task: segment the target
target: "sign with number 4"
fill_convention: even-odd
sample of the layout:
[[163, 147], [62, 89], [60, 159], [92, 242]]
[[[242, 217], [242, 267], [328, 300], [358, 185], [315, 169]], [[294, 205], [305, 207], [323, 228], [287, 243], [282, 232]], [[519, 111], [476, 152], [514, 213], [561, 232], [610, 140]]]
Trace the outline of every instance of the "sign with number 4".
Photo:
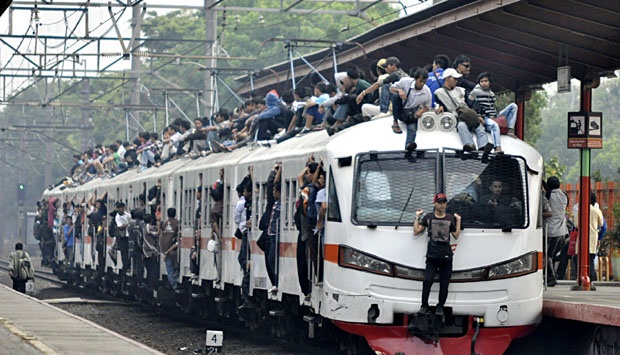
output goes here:
[[221, 331], [207, 330], [206, 335], [206, 354], [213, 354], [222, 353], [223, 341], [223, 332]]

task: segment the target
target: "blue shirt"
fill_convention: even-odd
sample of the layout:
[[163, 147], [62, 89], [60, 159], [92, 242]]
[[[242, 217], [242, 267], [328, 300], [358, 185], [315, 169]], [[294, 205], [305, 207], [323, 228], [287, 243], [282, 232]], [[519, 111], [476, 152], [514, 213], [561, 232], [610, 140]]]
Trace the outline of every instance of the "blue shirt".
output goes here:
[[69, 233], [71, 226], [70, 226], [66, 224], [64, 225], [64, 229], [63, 231], [64, 237], [67, 247], [73, 247], [74, 243], [74, 237], [73, 232]]

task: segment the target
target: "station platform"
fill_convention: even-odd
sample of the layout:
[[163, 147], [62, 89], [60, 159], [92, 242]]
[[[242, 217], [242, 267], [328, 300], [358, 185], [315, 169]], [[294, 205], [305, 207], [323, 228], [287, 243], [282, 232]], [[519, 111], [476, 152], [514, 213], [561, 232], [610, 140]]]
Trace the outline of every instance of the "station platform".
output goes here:
[[35, 298], [16, 292], [4, 285], [0, 285], [0, 334], [1, 354], [42, 354], [51, 355], [60, 354], [65, 355], [78, 354], [164, 354], [82, 318], [75, 316]]
[[620, 283], [616, 282], [594, 282], [593, 285], [597, 289], [593, 291], [574, 291], [570, 289], [576, 285], [576, 281], [559, 281], [556, 286], [548, 288], [544, 291], [543, 300], [543, 316], [577, 321], [601, 325], [620, 327]]

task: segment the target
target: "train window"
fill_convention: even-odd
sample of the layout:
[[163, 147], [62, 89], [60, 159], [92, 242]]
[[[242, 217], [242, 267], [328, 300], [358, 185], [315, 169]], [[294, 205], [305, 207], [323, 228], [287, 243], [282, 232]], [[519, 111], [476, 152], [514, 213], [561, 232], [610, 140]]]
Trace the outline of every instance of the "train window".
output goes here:
[[[174, 203], [178, 203], [177, 213], [178, 213], [177, 217], [181, 224], [183, 223], [184, 213], [183, 214], [184, 202], [185, 202], [183, 198], [185, 190], [184, 189], [184, 181], [183, 177], [179, 177], [180, 187], [180, 191], [179, 196], [176, 196], [175, 197]], [[176, 191], [175, 194], [176, 195]]]
[[429, 152], [414, 163], [409, 162], [402, 153], [372, 153], [360, 154], [357, 158], [357, 169], [355, 177], [352, 218], [353, 223], [369, 225], [411, 225], [414, 219], [416, 208], [422, 208], [427, 211], [432, 210], [432, 201], [437, 185], [437, 154]]
[[230, 185], [226, 185], [225, 200], [226, 204], [225, 205], [224, 213], [223, 217], [225, 222], [225, 226], [228, 227], [230, 226], [230, 212], [231, 194], [231, 190]]
[[330, 169], [329, 174], [329, 182], [328, 199], [328, 203], [327, 218], [329, 221], [338, 222], [342, 221], [337, 193], [333, 175], [332, 173], [332, 169]]
[[282, 215], [284, 222], [284, 228], [289, 228], [291, 200], [293, 199], [297, 192], [291, 189], [291, 180], [285, 180], [284, 193], [284, 201], [283, 208], [284, 210]]
[[480, 228], [496, 228], [507, 229], [528, 227], [526, 169], [526, 164], [523, 158], [508, 156], [496, 157], [487, 164], [482, 164], [479, 160], [473, 159], [464, 160], [451, 153], [444, 156], [444, 181], [445, 191], [449, 199], [447, 208], [448, 212], [461, 214], [463, 227]]

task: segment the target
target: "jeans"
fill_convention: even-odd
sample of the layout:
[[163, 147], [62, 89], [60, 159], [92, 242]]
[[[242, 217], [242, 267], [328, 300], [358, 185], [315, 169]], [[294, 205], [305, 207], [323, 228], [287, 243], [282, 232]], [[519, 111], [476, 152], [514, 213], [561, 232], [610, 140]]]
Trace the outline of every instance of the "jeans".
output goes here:
[[157, 285], [158, 280], [159, 276], [159, 261], [157, 256], [153, 256], [144, 259], [147, 275], [146, 281], [149, 289], [154, 289]]
[[391, 97], [392, 107], [392, 111], [394, 119], [394, 120], [398, 120], [399, 116], [400, 118], [404, 106], [401, 98], [397, 94], [392, 96]]
[[248, 269], [247, 264], [250, 260], [248, 241], [248, 233], [247, 231], [243, 233], [240, 250], [238, 257], [238, 261], [242, 269], [243, 275], [241, 287], [242, 294], [242, 298], [245, 300], [249, 298], [250, 274]]
[[407, 135], [406, 136], [405, 149], [410, 143], [414, 143], [416, 138], [418, 122], [417, 123], [417, 119], [414, 123], [407, 124], [406, 131]]
[[514, 129], [516, 122], [517, 117], [518, 107], [515, 103], [511, 103], [502, 110], [500, 111], [499, 116], [504, 116], [506, 117], [509, 129]]
[[147, 166], [149, 162], [151, 163], [155, 163], [155, 158], [154, 153], [150, 150], [146, 150], [142, 152], [141, 159], [141, 165], [146, 166]]
[[267, 256], [266, 255], [267, 261], [267, 270], [269, 278], [273, 286], [278, 287], [278, 268], [277, 261], [278, 263], [279, 235], [269, 235], [270, 241], [270, 245]]
[[423, 283], [422, 300], [422, 306], [427, 306], [431, 288], [434, 281], [434, 277], [438, 269], [440, 273], [440, 288], [437, 306], [443, 306], [447, 300], [448, 288], [452, 272], [452, 260], [438, 260], [426, 259], [425, 278]]
[[177, 281], [179, 276], [179, 272], [177, 267], [176, 264], [176, 260], [173, 260], [176, 258], [176, 254], [177, 253], [173, 252], [172, 253], [166, 256], [165, 257], [165, 262], [167, 273], [168, 282], [173, 289], [177, 289]]
[[382, 87], [379, 98], [379, 102], [380, 112], [383, 113], [387, 113], [389, 110], [389, 105], [392, 100], [394, 96], [398, 97], [398, 94], [392, 93], [389, 91], [391, 84], [383, 84]]
[[336, 109], [333, 115], [334, 118], [338, 121], [343, 121], [347, 118], [348, 108], [348, 104], [340, 104]]
[[485, 121], [484, 127], [487, 132], [490, 132], [495, 146], [501, 146], [500, 135], [500, 130], [499, 126], [493, 119], [485, 117], [484, 119]]
[[560, 236], [553, 237], [547, 237], [548, 242], [546, 255], [547, 281], [549, 283], [555, 283], [557, 280], [556, 274], [554, 266], [554, 258], [557, 251], [558, 244], [559, 242]]
[[[475, 145], [473, 139], [469, 130], [465, 122], [462, 121], [457, 124], [457, 129], [458, 133], [463, 145], [472, 144], [470, 145]], [[484, 128], [482, 125], [478, 125], [474, 131], [476, 135], [479, 148], [483, 147], [488, 143], [488, 139]]]

